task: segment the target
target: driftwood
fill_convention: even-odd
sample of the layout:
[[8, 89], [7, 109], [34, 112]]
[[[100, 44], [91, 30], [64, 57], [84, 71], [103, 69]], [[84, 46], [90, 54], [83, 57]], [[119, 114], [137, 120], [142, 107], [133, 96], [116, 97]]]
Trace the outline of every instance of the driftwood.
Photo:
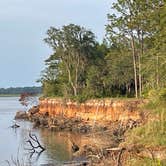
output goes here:
[[[109, 149], [106, 149], [107, 151], [112, 152], [113, 155], [114, 153], [119, 153], [117, 154], [117, 158], [116, 158], [116, 166], [121, 166], [122, 164], [121, 164], [121, 157], [122, 157], [123, 151], [127, 150], [125, 148], [116, 147], [116, 148], [109, 148]], [[114, 157], [115, 158], [115, 157]], [[115, 159], [114, 159], [115, 160]]]
[[10, 127], [14, 129], [21, 127], [19, 125], [15, 123], [15, 124]]
[[15, 120], [13, 120], [13, 125], [9, 127], [15, 129], [20, 127], [21, 126], [17, 124]]
[[[40, 143], [36, 135], [34, 134], [29, 133], [29, 135], [30, 139], [27, 141], [31, 147], [31, 149], [26, 149], [31, 151], [31, 153], [35, 153], [36, 152], [41, 154], [44, 150], [45, 152], [45, 149]], [[39, 150], [41, 151], [36, 151]]]

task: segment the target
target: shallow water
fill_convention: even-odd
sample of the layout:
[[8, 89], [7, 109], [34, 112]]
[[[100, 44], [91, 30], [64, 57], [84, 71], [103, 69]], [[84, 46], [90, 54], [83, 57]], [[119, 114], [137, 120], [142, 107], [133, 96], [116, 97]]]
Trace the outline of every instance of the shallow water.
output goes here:
[[[13, 119], [15, 115], [16, 111], [25, 109], [25, 108], [21, 106], [19, 102], [17, 97], [0, 97], [0, 166], [6, 166], [8, 165], [6, 161], [7, 160], [11, 162], [12, 158], [15, 159], [19, 158], [19, 160], [26, 164], [27, 166], [29, 162], [32, 166], [39, 166], [42, 164], [52, 163], [55, 164], [70, 160], [72, 157], [71, 143], [71, 139], [81, 139], [80, 136], [75, 136], [68, 133], [60, 133], [50, 132], [47, 130], [41, 130], [33, 129], [31, 123], [26, 121], [17, 121], [17, 123], [22, 127], [15, 129], [10, 128], [11, 125], [13, 125]], [[34, 152], [33, 156], [28, 150], [25, 149], [29, 148], [29, 144], [26, 142], [29, 138], [28, 134], [29, 134], [30, 131], [35, 134], [36, 134], [41, 143], [46, 149], [47, 150], [40, 154]]]

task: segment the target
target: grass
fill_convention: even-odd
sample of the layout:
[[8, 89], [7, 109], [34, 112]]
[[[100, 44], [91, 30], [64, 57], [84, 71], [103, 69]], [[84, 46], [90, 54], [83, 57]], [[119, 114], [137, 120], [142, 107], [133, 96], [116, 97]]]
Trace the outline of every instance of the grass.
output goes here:
[[150, 112], [151, 115], [150, 116], [147, 123], [142, 126], [135, 128], [127, 133], [127, 138], [126, 142], [129, 143], [138, 143], [147, 146], [166, 146], [166, 100], [152, 100], [142, 108]]
[[165, 162], [163, 161], [164, 162], [157, 160], [153, 160], [149, 158], [130, 158], [127, 162], [126, 164], [129, 166], [165, 166]]
[[[154, 100], [150, 102], [145, 106], [144, 105], [144, 109], [150, 112], [150, 116], [147, 123], [143, 125], [138, 127], [131, 130], [126, 133], [126, 137], [124, 145], [126, 146], [135, 144], [136, 145], [142, 145], [147, 148], [150, 147], [156, 149], [154, 148], [159, 148], [166, 147], [166, 101], [164, 100]], [[162, 166], [166, 165], [166, 162], [164, 162], [157, 160], [153, 160], [149, 158], [141, 158], [133, 157], [128, 160], [128, 165], [141, 166]]]
[[151, 119], [144, 125], [136, 128], [131, 131], [130, 130], [127, 134], [127, 143], [132, 144], [141, 144], [145, 146], [166, 146], [166, 110], [165, 108], [161, 108], [157, 111], [159, 112], [153, 117], [153, 120]]

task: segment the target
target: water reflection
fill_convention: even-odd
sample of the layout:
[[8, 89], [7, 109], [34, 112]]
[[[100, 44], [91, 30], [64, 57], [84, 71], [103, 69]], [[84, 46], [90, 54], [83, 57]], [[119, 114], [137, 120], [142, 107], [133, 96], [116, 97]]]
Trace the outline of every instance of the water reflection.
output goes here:
[[[39, 166], [42, 164], [52, 163], [56, 164], [60, 162], [69, 161], [72, 157], [72, 150], [71, 146], [72, 146], [71, 140], [76, 141], [73, 139], [79, 140], [80, 138], [79, 137], [75, 138], [75, 136], [71, 136], [71, 134], [67, 133], [64, 134], [60, 133], [49, 132], [48, 130], [36, 130], [32, 128], [32, 124], [28, 122], [24, 121], [17, 121], [17, 123], [20, 127], [16, 129], [13, 129], [9, 127], [13, 124], [13, 119], [17, 110], [21, 110], [22, 108], [18, 101], [18, 98], [13, 97], [7, 98], [0, 98], [0, 164], [1, 166], [5, 166], [8, 164], [4, 161], [7, 160], [11, 161], [11, 157], [15, 158], [19, 157], [20, 160], [26, 162], [28, 166], [29, 162], [32, 166]], [[41, 143], [46, 149], [46, 151], [45, 151], [39, 155], [36, 153], [32, 155], [26, 149], [28, 145], [26, 142], [28, 140], [29, 136], [28, 136], [30, 131], [36, 135]]]

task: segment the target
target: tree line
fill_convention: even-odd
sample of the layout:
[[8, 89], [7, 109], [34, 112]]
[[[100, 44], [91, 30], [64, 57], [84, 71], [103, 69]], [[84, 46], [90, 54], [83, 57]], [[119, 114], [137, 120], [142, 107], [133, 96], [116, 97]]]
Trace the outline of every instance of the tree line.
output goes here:
[[11, 87], [9, 88], [0, 88], [0, 94], [3, 95], [19, 95], [23, 93], [27, 93], [40, 94], [42, 93], [42, 88], [40, 87]]
[[97, 41], [95, 35], [92, 31], [78, 25], [72, 24], [66, 25], [61, 28], [49, 27], [46, 38], [44, 39], [45, 43], [49, 45], [53, 52], [45, 62], [46, 64], [45, 70], [42, 73], [40, 81], [43, 87], [43, 94], [46, 96], [60, 96], [70, 98], [74, 98], [80, 100], [84, 100], [89, 98], [108, 97], [117, 97], [121, 96], [134, 97], [143, 97], [154, 89], [158, 90], [166, 87], [166, 8], [166, 4], [164, 0], [119, 0], [111, 6], [114, 13], [108, 14], [108, 24], [106, 27], [106, 36], [101, 44]]

